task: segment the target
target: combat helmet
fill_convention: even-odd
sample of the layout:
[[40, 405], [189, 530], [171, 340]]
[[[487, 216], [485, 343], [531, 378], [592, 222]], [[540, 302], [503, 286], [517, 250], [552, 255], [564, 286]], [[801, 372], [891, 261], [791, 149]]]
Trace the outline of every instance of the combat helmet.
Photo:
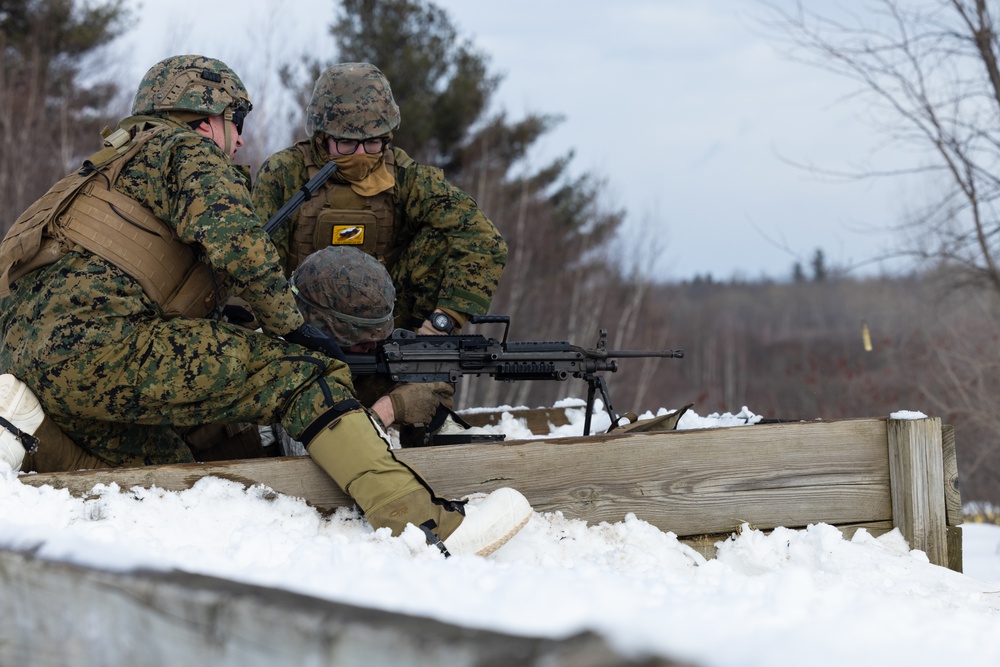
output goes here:
[[306, 113], [306, 132], [311, 137], [322, 131], [332, 137], [350, 139], [362, 139], [387, 135], [400, 126], [400, 111], [394, 100], [388, 80], [378, 68], [368, 63], [342, 63], [331, 67], [324, 71], [316, 82]]
[[148, 115], [153, 113], [173, 111], [208, 116], [222, 115], [227, 109], [240, 110], [245, 114], [252, 108], [248, 92], [239, 77], [222, 61], [197, 55], [182, 55], [166, 58], [149, 69], [140, 83], [133, 101], [132, 115]]
[[344, 246], [328, 246], [309, 255], [292, 274], [290, 281], [299, 309], [307, 322], [327, 332], [342, 346], [381, 340], [388, 337], [392, 330], [395, 289], [388, 271], [373, 257], [356, 248]]

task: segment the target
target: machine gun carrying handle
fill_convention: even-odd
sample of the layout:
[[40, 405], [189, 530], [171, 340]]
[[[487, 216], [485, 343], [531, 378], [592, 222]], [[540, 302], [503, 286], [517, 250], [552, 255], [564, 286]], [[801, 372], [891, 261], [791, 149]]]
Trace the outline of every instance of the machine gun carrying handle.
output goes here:
[[500, 323], [509, 324], [510, 320], [510, 315], [501, 315], [479, 314], [470, 316], [470, 323]]
[[501, 343], [505, 348], [507, 340], [510, 323], [510, 315], [504, 315], [476, 314], [478, 315], [472, 315], [469, 320], [470, 324], [481, 324], [498, 323], [506, 325], [505, 326], [504, 332]]

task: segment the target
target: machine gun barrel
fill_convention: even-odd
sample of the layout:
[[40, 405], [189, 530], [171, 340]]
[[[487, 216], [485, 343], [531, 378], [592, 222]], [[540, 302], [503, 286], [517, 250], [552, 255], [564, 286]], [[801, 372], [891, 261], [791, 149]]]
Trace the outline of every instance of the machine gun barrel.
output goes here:
[[680, 349], [674, 350], [652, 350], [648, 351], [640, 350], [615, 350], [607, 352], [607, 357], [612, 358], [638, 358], [651, 357], [674, 358], [684, 358], [684, 350]]

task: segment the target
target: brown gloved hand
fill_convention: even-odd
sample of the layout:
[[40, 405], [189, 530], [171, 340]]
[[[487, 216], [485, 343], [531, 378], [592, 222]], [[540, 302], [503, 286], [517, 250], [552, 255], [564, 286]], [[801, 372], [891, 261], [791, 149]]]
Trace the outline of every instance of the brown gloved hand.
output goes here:
[[438, 382], [436, 383], [406, 383], [392, 390], [388, 395], [393, 407], [395, 424], [429, 424], [440, 406], [444, 406], [451, 411], [453, 407], [454, 386], [448, 383]]

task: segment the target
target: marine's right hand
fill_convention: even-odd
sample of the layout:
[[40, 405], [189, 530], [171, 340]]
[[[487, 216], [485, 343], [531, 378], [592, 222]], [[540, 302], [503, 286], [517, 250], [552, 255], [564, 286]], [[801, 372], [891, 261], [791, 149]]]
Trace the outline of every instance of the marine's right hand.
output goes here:
[[424, 425], [430, 424], [440, 405], [452, 410], [453, 402], [454, 386], [446, 382], [424, 383], [405, 383], [392, 390], [388, 395], [393, 409], [395, 422], [403, 424]]

